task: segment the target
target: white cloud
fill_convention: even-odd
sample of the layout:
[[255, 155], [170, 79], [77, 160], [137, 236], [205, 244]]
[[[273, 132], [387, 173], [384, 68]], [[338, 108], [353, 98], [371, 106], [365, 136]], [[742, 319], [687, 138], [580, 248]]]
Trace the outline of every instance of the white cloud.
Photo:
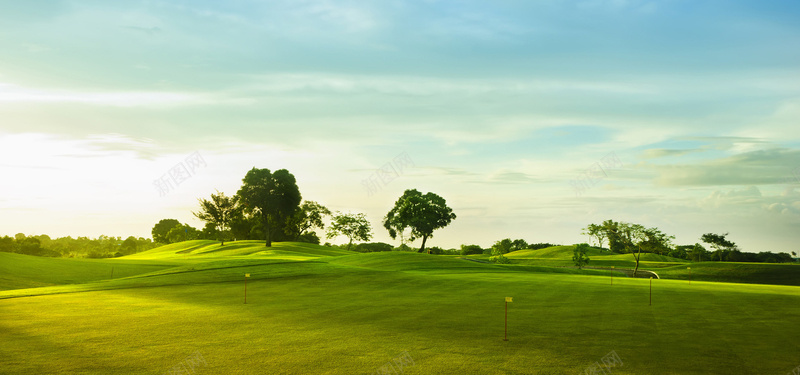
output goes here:
[[126, 107], [149, 106], [163, 106], [196, 102], [200, 99], [194, 94], [168, 92], [106, 92], [53, 89], [39, 89], [27, 88], [15, 85], [0, 83], [0, 103], [75, 103], [97, 105], [105, 105]]

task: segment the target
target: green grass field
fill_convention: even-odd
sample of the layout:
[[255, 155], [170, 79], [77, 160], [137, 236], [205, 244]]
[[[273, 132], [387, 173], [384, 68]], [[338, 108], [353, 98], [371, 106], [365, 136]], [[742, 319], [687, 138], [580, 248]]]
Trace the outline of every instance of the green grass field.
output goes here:
[[[398, 252], [357, 254], [308, 244], [276, 243], [269, 249], [259, 242], [243, 241], [220, 245], [209, 241], [193, 241], [161, 247], [132, 256], [99, 260], [38, 258], [0, 252], [0, 374], [163, 374], [192, 362], [186, 359], [199, 354], [202, 361], [194, 361], [193, 374], [370, 374], [407, 352], [403, 374], [581, 374], [613, 350], [623, 362], [610, 370], [615, 374], [785, 374], [800, 364], [796, 342], [800, 335], [800, 286], [747, 284], [685, 280], [686, 263], [654, 258], [659, 274], [673, 277], [653, 281], [652, 307], [649, 303], [649, 280], [614, 277], [613, 286], [606, 270], [572, 270], [535, 260], [560, 261], [567, 248], [534, 254], [508, 254], [519, 263], [507, 265], [484, 264], [455, 257]], [[739, 269], [736, 264], [689, 264], [694, 272], [727, 277], [748, 277], [762, 283], [771, 278], [746, 267]], [[788, 266], [777, 280], [798, 279], [799, 266]], [[508, 295], [514, 299], [508, 306], [508, 339], [504, 341], [504, 298]], [[250, 273], [244, 305], [244, 273]], [[593, 259], [618, 255], [591, 254]]]

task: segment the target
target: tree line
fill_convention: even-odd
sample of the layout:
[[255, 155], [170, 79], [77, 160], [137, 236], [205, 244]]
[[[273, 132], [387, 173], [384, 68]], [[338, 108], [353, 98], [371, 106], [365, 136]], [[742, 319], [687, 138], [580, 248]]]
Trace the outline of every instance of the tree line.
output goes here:
[[675, 245], [671, 242], [676, 238], [654, 227], [648, 228], [640, 224], [613, 221], [609, 219], [597, 224], [590, 224], [582, 230], [582, 234], [590, 236], [602, 249], [604, 243], [608, 243], [608, 249], [614, 253], [625, 254], [629, 253], [633, 255], [637, 270], [641, 253], [652, 253], [671, 257], [699, 262], [706, 261], [749, 262], [785, 263], [793, 261], [792, 256], [796, 256], [795, 251], [791, 254], [783, 252], [779, 253], [767, 252], [754, 253], [744, 252], [733, 242], [727, 238], [729, 233], [718, 234], [712, 233], [705, 233], [700, 237], [700, 241], [708, 246], [710, 250], [698, 242], [692, 245]]
[[124, 240], [120, 237], [115, 237], [102, 235], [95, 239], [84, 237], [73, 238], [69, 236], [52, 239], [51, 237], [45, 234], [39, 235], [26, 235], [21, 232], [12, 237], [6, 235], [0, 238], [0, 252], [6, 252], [48, 257], [93, 258], [106, 258], [124, 256], [151, 249], [160, 245], [147, 238], [129, 236]]

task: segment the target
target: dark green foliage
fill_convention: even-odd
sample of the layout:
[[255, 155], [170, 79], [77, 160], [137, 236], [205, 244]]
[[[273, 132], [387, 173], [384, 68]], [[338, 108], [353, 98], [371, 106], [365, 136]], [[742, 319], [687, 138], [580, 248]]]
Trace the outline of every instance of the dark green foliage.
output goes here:
[[404, 243], [399, 246], [393, 249], [393, 251], [397, 251], [410, 252], [416, 251], [417, 250], [413, 249]]
[[302, 242], [316, 244], [320, 244], [320, 239], [315, 232], [308, 232], [299, 236], [296, 240], [298, 242]]
[[584, 266], [588, 264], [590, 260], [586, 253], [589, 248], [589, 245], [585, 243], [582, 243], [575, 246], [573, 253], [573, 257], [572, 259], [575, 265], [580, 269]]
[[374, 242], [372, 243], [361, 243], [356, 245], [353, 249], [355, 251], [364, 253], [369, 252], [377, 252], [392, 251], [394, 247], [390, 244], [379, 242]]
[[492, 246], [492, 255], [500, 255], [505, 254], [512, 251], [513, 246], [513, 242], [508, 238], [495, 242]]
[[126, 255], [150, 249], [158, 245], [145, 238], [128, 237], [125, 241], [118, 237], [101, 236], [96, 239], [91, 239], [79, 236], [76, 240], [71, 237], [65, 237], [53, 239], [46, 235], [32, 236], [21, 235], [14, 238], [6, 236], [0, 238], [0, 249], [14, 251], [6, 251], [44, 257], [84, 257], [105, 258], [114, 256], [117, 252]]
[[124, 240], [120, 246], [119, 254], [124, 255], [128, 255], [133, 254], [137, 252], [138, 244], [135, 237], [131, 236]]
[[513, 241], [512, 242], [512, 248], [514, 251], [519, 250], [527, 249], [528, 247], [528, 242], [523, 239], [517, 239]]
[[151, 232], [154, 243], [155, 242], [165, 244], [169, 244], [168, 240], [167, 235], [170, 230], [176, 226], [181, 225], [179, 221], [175, 219], [162, 219], [154, 226]]
[[197, 229], [192, 227], [187, 224], [183, 224], [175, 227], [168, 232], [167, 237], [170, 243], [174, 243], [197, 239], [199, 238], [200, 233]]
[[305, 201], [294, 214], [287, 220], [284, 231], [288, 237], [296, 241], [300, 238], [308, 233], [308, 231], [314, 228], [324, 229], [323, 217], [331, 215], [331, 211], [318, 203], [313, 201]]
[[731, 252], [737, 250], [736, 244], [726, 239], [728, 232], [720, 235], [712, 233], [706, 233], [701, 236], [701, 240], [705, 243], [709, 244], [714, 250], [712, 254], [712, 258], [716, 258], [716, 260], [721, 261], [725, 260]]
[[22, 254], [31, 255], [40, 255], [42, 249], [40, 244], [40, 240], [34, 237], [27, 237], [22, 240], [18, 242], [18, 252]]
[[394, 206], [384, 218], [383, 224], [393, 240], [407, 228], [411, 229], [410, 241], [414, 241], [417, 238], [422, 238], [422, 243], [418, 252], [424, 252], [427, 239], [433, 236], [433, 231], [446, 226], [457, 217], [446, 204], [445, 198], [431, 192], [423, 194], [415, 189], [408, 189], [396, 202]]
[[3, 236], [0, 240], [0, 252], [7, 252], [12, 253], [16, 252], [16, 249], [17, 245], [14, 238], [7, 236]]
[[546, 248], [550, 247], [561, 246], [557, 244], [545, 243], [536, 243], [534, 244], [529, 244], [527, 248], [533, 250], [543, 249]]
[[482, 254], [484, 250], [478, 245], [466, 245], [462, 244], [460, 248], [460, 255]]
[[242, 181], [243, 185], [237, 193], [241, 198], [245, 214], [259, 217], [263, 226], [263, 232], [265, 240], [265, 246], [271, 246], [273, 240], [277, 241], [287, 239], [286, 232], [286, 222], [298, 210], [302, 198], [294, 176], [285, 169], [278, 170], [273, 173], [267, 168], [262, 169], [252, 168], [245, 176]]

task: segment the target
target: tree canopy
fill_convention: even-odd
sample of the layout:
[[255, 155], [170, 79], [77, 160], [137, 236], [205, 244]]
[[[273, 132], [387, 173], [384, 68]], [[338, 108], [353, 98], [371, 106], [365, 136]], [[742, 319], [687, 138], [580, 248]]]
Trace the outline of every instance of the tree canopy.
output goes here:
[[240, 197], [246, 213], [259, 216], [264, 227], [265, 246], [270, 247], [274, 236], [283, 234], [286, 220], [293, 215], [298, 208], [302, 198], [294, 176], [285, 169], [276, 170], [273, 174], [269, 169], [262, 169], [252, 168], [243, 179], [243, 185], [237, 193]]
[[433, 236], [433, 231], [448, 225], [457, 217], [447, 205], [445, 199], [436, 194], [431, 192], [423, 194], [415, 189], [409, 189], [397, 200], [394, 206], [387, 214], [384, 219], [383, 225], [388, 230], [390, 237], [394, 239], [407, 228], [411, 229], [410, 241], [414, 241], [417, 238], [422, 238], [422, 243], [418, 252], [424, 252], [427, 239]]
[[349, 251], [354, 240], [368, 241], [372, 238], [371, 226], [365, 215], [362, 213], [355, 214], [351, 213], [344, 214], [338, 211], [337, 214], [333, 216], [331, 224], [328, 230], [327, 237], [332, 238], [341, 235], [345, 235], [349, 240], [347, 248]]
[[170, 230], [175, 227], [181, 225], [179, 221], [175, 219], [162, 219], [156, 224], [154, 226], [151, 232], [152, 236], [154, 242], [168, 244], [169, 240], [167, 236]]
[[229, 235], [230, 231], [230, 225], [232, 218], [236, 215], [238, 208], [239, 196], [228, 197], [224, 193], [218, 192], [216, 194], [211, 194], [211, 200], [202, 199], [198, 199], [200, 206], [200, 211], [192, 213], [199, 219], [209, 223], [213, 223], [218, 232], [218, 238], [222, 246]]

